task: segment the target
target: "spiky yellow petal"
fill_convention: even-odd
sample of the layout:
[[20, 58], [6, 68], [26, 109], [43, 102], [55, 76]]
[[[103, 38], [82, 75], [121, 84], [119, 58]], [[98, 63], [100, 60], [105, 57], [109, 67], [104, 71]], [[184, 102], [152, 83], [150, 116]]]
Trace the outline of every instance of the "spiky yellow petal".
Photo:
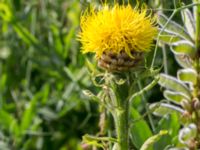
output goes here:
[[78, 36], [82, 44], [82, 49], [83, 53], [91, 52], [95, 53], [97, 58], [100, 58], [104, 52], [120, 53], [121, 51], [125, 51], [132, 58], [131, 51], [140, 52], [144, 52], [149, 51], [153, 43], [153, 39], [157, 33], [157, 28], [154, 26], [155, 22], [155, 18], [153, 19], [148, 15], [146, 9], [138, 10], [137, 8], [133, 9], [130, 5], [122, 6], [116, 4], [112, 7], [107, 6], [109, 5], [104, 5], [100, 10], [96, 11], [93, 9], [84, 13], [81, 17], [81, 21], [80, 28], [81, 26], [81, 31]]

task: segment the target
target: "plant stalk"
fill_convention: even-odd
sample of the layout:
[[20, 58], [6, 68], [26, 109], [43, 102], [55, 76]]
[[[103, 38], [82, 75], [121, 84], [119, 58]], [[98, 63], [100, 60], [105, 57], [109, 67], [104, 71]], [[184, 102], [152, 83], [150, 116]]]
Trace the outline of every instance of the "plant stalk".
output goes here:
[[[194, 97], [197, 97], [197, 99], [200, 99], [200, 92], [199, 94], [200, 86], [200, 5], [194, 6], [195, 9], [194, 10], [194, 16], [196, 19], [196, 23], [195, 27], [196, 25], [195, 46], [196, 54], [197, 54], [194, 61], [195, 63], [195, 67], [197, 74], [197, 82], [195, 86], [195, 93]], [[196, 148], [195, 149], [199, 148], [200, 142], [199, 143], [200, 137], [199, 138], [200, 131], [198, 128], [198, 134], [196, 138], [197, 142], [196, 144]], [[195, 111], [196, 117], [196, 121], [197, 127], [198, 127], [200, 123], [199, 120], [199, 114], [198, 110]], [[199, 3], [200, 1], [200, 0], [193, 0], [193, 3]]]
[[118, 108], [116, 108], [116, 111], [114, 115], [116, 130], [117, 135], [118, 145], [119, 150], [128, 150], [129, 148], [129, 137], [128, 133], [129, 127], [128, 128], [129, 121], [128, 123], [129, 117], [129, 101], [127, 100], [123, 101], [125, 102], [121, 102]]
[[[200, 49], [200, 5], [196, 5], [198, 6], [194, 6], [196, 7], [195, 14], [194, 13], [196, 20], [196, 32], [195, 43], [196, 49], [198, 52], [199, 55], [200, 51], [199, 53]], [[200, 1], [200, 0], [194, 0], [194, 2], [199, 3]]]
[[[196, 94], [199, 99], [200, 97], [199, 91], [200, 87], [200, 5], [196, 5], [198, 6], [195, 6], [195, 10], [194, 14], [196, 19], [196, 28], [195, 43], [195, 47], [197, 55], [196, 54], [195, 61], [196, 65], [195, 66], [198, 76], [197, 79]], [[194, 0], [194, 4], [196, 1], [196, 3], [200, 2], [200, 0]]]

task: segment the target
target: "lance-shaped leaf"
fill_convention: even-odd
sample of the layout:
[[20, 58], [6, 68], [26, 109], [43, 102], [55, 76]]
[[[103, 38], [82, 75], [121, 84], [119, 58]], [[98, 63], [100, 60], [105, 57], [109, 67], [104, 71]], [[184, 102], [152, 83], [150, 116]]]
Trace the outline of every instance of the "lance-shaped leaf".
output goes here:
[[[185, 29], [175, 22], [170, 20], [169, 19], [168, 17], [163, 14], [160, 13], [158, 16], [158, 22], [161, 27], [165, 27], [164, 31], [170, 33], [177, 35], [187, 40], [192, 42], [193, 41], [189, 35], [185, 30]], [[167, 26], [166, 24], [167, 22]]]
[[159, 133], [151, 137], [145, 141], [145, 142], [140, 149], [141, 150], [150, 150], [153, 146], [153, 144], [157, 142], [162, 136], [167, 134], [169, 132], [166, 130], [161, 130]]
[[195, 24], [193, 16], [189, 9], [182, 9], [181, 13], [183, 22], [184, 22], [185, 27], [187, 30], [192, 39], [194, 39], [195, 35]]
[[187, 83], [193, 83], [191, 84], [196, 85], [197, 81], [197, 76], [198, 76], [197, 72], [193, 69], [189, 68], [185, 69], [183, 69], [179, 70], [177, 74], [178, 74], [177, 77], [178, 75], [178, 79]]
[[1, 128], [5, 129], [7, 131], [5, 132], [10, 132], [12, 136], [16, 138], [18, 137], [20, 133], [20, 129], [18, 124], [16, 118], [14, 117], [9, 113], [5, 111], [1, 108], [0, 111], [0, 119], [1, 117], [0, 122]]
[[175, 58], [177, 62], [181, 67], [186, 68], [193, 68], [192, 64], [192, 60], [188, 55], [184, 54], [175, 54]]
[[186, 96], [180, 92], [176, 92], [167, 90], [164, 91], [164, 96], [167, 100], [172, 101], [175, 103], [180, 104], [180, 102], [184, 99], [185, 99], [189, 100], [187, 96]]
[[164, 74], [160, 74], [160, 78], [158, 82], [160, 85], [168, 89], [178, 92], [182, 93], [187, 97], [190, 99], [191, 97], [191, 93], [189, 89], [184, 83], [177, 79], [171, 76]]
[[[176, 35], [176, 34], [169, 33], [164, 31], [163, 30], [159, 37], [159, 40], [164, 43], [166, 44], [170, 44], [169, 45], [182, 40], [184, 39], [182, 38], [181, 37]], [[161, 29], [158, 30], [161, 31]]]
[[185, 40], [180, 41], [176, 42], [171, 45], [171, 49], [174, 54], [185, 54], [190, 56], [194, 56], [195, 54], [195, 48], [193, 44], [192, 43]]
[[154, 115], [159, 116], [161, 117], [171, 113], [177, 112], [178, 113], [183, 113], [184, 111], [184, 110], [177, 106], [171, 104], [165, 103], [154, 103], [150, 105], [150, 110], [152, 110]]
[[[133, 122], [132, 126], [130, 128], [131, 135], [131, 139], [134, 145], [137, 149], [141, 149], [140, 148], [145, 141], [150, 137], [152, 136], [152, 133], [150, 128], [147, 123], [142, 117], [136, 109], [132, 108], [131, 109], [130, 117], [134, 119], [133, 121], [135, 120], [137, 121]], [[137, 120], [138, 119], [140, 120]]]

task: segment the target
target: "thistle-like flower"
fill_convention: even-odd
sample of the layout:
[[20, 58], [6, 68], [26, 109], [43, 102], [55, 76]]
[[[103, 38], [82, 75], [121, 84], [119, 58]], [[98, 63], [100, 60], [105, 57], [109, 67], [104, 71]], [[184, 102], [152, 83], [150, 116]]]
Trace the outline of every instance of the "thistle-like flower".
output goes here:
[[157, 33], [157, 29], [155, 25], [156, 19], [151, 17], [151, 14], [147, 15], [147, 11], [146, 8], [138, 9], [138, 7], [133, 9], [129, 4], [125, 6], [116, 4], [112, 7], [105, 4], [102, 8], [96, 11], [94, 8], [85, 12], [81, 17], [81, 24], [80, 22], [81, 31], [78, 36], [82, 44], [82, 52], [85, 53], [91, 52], [95, 54], [98, 61], [98, 65], [103, 68], [112, 71], [118, 71], [127, 70], [137, 65], [143, 57], [142, 57], [145, 52], [148, 52], [153, 44], [153, 39]]

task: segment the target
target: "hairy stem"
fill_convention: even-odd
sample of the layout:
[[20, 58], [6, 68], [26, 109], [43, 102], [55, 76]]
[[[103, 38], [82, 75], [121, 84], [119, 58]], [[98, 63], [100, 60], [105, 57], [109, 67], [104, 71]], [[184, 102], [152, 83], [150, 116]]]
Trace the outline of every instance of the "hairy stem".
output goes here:
[[[117, 150], [129, 150], [129, 110], [128, 91], [129, 86], [128, 85], [129, 82], [127, 82], [123, 84], [117, 84], [115, 81], [116, 78], [115, 77], [125, 78], [125, 76], [121, 74], [119, 74], [114, 77], [113, 75], [111, 78], [107, 78], [107, 85], [111, 88], [110, 91], [108, 91], [110, 101], [113, 109], [112, 108], [111, 113], [114, 119], [116, 135], [117, 137], [117, 145], [114, 146], [117, 146]], [[128, 78], [127, 80], [129, 80]]]
[[[195, 67], [197, 74], [197, 82], [195, 86], [195, 94], [194, 96], [198, 98], [196, 99], [200, 99], [200, 91], [199, 93], [200, 87], [200, 5], [196, 5], [198, 6], [194, 6], [194, 16], [196, 19], [196, 29], [195, 42], [195, 46], [196, 54], [197, 54], [194, 61], [195, 63]], [[199, 127], [200, 123], [199, 118], [199, 114], [198, 110], [195, 111], [196, 117], [196, 122], [198, 130], [198, 134], [196, 138], [197, 138], [197, 142], [196, 144], [198, 148], [200, 144], [199, 140], [200, 142], [200, 135], [199, 137], [200, 132], [200, 128]], [[200, 3], [200, 0], [193, 0], [193, 3]]]
[[118, 144], [119, 150], [128, 150], [129, 148], [129, 143], [128, 128], [129, 112], [129, 102], [128, 100], [123, 102], [122, 102], [118, 108], [116, 108], [116, 111], [114, 115], [116, 129]]
[[[198, 5], [197, 4], [196, 8], [195, 12], [196, 10], [195, 14], [196, 16], [195, 15], [196, 19], [196, 34], [195, 41], [196, 49], [198, 52], [199, 55], [200, 51], [199, 53], [200, 49], [200, 5]], [[200, 0], [194, 0], [194, 2], [199, 3], [200, 3]]]

